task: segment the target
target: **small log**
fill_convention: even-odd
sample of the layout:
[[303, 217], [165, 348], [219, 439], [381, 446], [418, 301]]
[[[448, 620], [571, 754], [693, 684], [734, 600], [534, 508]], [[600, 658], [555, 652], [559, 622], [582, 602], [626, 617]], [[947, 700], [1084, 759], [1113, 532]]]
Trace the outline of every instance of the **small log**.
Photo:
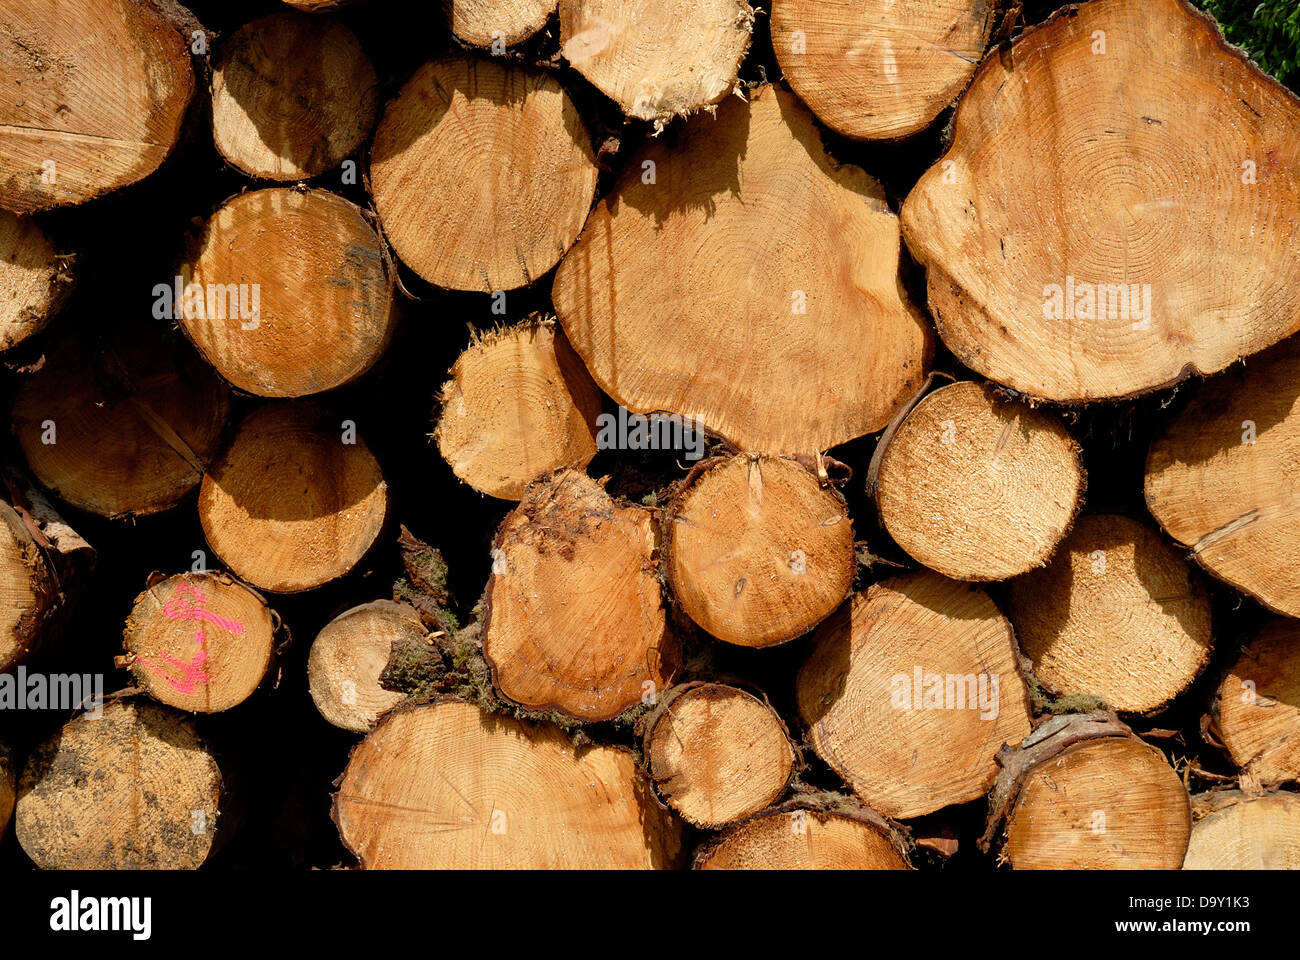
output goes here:
[[1035, 677], [1053, 693], [1095, 695], [1114, 711], [1150, 715], [1164, 708], [1196, 678], [1208, 662], [1214, 641], [1210, 597], [1195, 569], [1154, 531], [1127, 517], [1112, 513], [1083, 516], [1047, 566], [1012, 581], [1008, 608], [1022, 651], [1032, 660]]
[[1086, 483], [1079, 445], [1055, 416], [1022, 403], [1000, 400], [990, 386], [961, 381], [928, 394], [878, 446], [869, 480], [883, 525], [899, 545], [921, 563], [954, 580], [999, 581], [1045, 565], [1078, 513]]
[[680, 661], [679, 646], [670, 629], [656, 572], [657, 534], [651, 510], [614, 501], [597, 482], [575, 471], [562, 471], [530, 487], [521, 504], [504, 519], [494, 541], [492, 572], [484, 598], [483, 653], [497, 691], [508, 701], [531, 709], [553, 711], [584, 722], [608, 720], [641, 703], [652, 703], [671, 685]]
[[387, 511], [388, 489], [375, 458], [360, 438], [328, 419], [324, 411], [310, 404], [276, 404], [259, 407], [242, 422], [229, 446], [203, 478], [198, 501], [199, 516], [206, 539], [223, 563], [238, 577], [256, 587], [276, 593], [292, 593], [311, 589], [349, 573], [361, 560], [380, 534]]
[[1300, 797], [1293, 793], [1275, 792], [1255, 796], [1236, 789], [1202, 793], [1191, 798], [1193, 822], [1188, 850], [1183, 865], [1183, 870], [1300, 870]]
[[783, 643], [807, 632], [832, 613], [850, 593], [855, 570], [853, 525], [844, 499], [805, 467], [789, 459], [745, 454], [700, 465], [678, 492], [667, 512], [666, 572], [676, 601], [692, 620], [715, 637], [741, 646], [762, 647]]
[[510, 500], [520, 500], [529, 481], [561, 468], [584, 469], [596, 453], [597, 420], [601, 411], [601, 393], [553, 321], [533, 318], [515, 326], [477, 338], [457, 359], [439, 395], [440, 414], [434, 436], [440, 452], [457, 477], [484, 494]]
[[79, 715], [31, 753], [20, 777], [15, 823], [17, 839], [28, 856], [42, 869], [195, 869], [205, 862], [219, 842], [218, 828], [229, 829], [221, 818], [227, 789], [220, 767], [185, 715], [142, 698], [106, 702], [98, 720], [90, 712]]
[[370, 169], [371, 191], [386, 234], [401, 260], [429, 283], [448, 289], [485, 292], [506, 291], [526, 286], [551, 270], [577, 238], [592, 205], [597, 179], [595, 156], [581, 117], [561, 85], [548, 73], [534, 69], [459, 56], [422, 65], [385, 110], [373, 141]]
[[862, 801], [886, 816], [906, 819], [978, 798], [988, 790], [997, 775], [995, 757], [1004, 743], [1017, 743], [1030, 732], [1029, 695], [1019, 671], [1011, 626], [983, 590], [924, 571], [893, 578], [867, 587], [814, 632], [815, 648], [797, 675], [797, 705], [812, 747], [849, 785]]
[[0, 350], [10, 349], [44, 329], [62, 307], [73, 287], [72, 257], [59, 252], [33, 219], [0, 210]]
[[663, 696], [654, 712], [644, 719], [644, 750], [651, 778], [663, 799], [687, 821], [702, 828], [718, 828], [750, 817], [774, 803], [786, 791], [798, 758], [783, 721], [767, 702], [739, 688], [718, 683], [696, 682], [674, 687]]
[[119, 665], [128, 668], [138, 686], [163, 704], [196, 713], [217, 713], [239, 705], [273, 675], [280, 642], [280, 618], [255, 591], [221, 572], [153, 576], [147, 588], [135, 600], [124, 629], [124, 654]]
[[[327, 191], [276, 187], [242, 194], [230, 199], [207, 222], [181, 272], [185, 292], [176, 310], [183, 330], [204, 357], [236, 388], [265, 397], [297, 397], [324, 391], [351, 382], [372, 368], [389, 345], [397, 320], [394, 304], [394, 270], [384, 243], [359, 207]], [[191, 289], [204, 295], [190, 298]]]
[[343, 842], [366, 869], [488, 869], [671, 868], [679, 865], [682, 853], [680, 822], [658, 806], [628, 750], [596, 745], [578, 752], [560, 730], [484, 713], [474, 704], [445, 700], [393, 710], [353, 751], [339, 782], [332, 812]]
[[704, 845], [695, 855], [694, 868], [704, 870], [906, 870], [911, 866], [905, 845], [897, 830], [873, 811], [847, 798], [842, 798], [833, 808], [797, 800], [765, 812], [733, 828], [721, 837]]
[[1300, 780], [1300, 622], [1280, 619], [1268, 623], [1252, 641], [1245, 646], [1218, 688], [1212, 718], [1215, 733], [1226, 749], [1234, 764], [1267, 787]]
[[618, 104], [626, 116], [662, 124], [676, 116], [683, 116], [719, 102], [736, 90], [739, 68], [749, 48], [755, 12], [745, 0], [559, 0], [560, 43], [563, 56], [579, 73]]
[[315, 638], [308, 657], [308, 679], [311, 696], [320, 714], [331, 724], [342, 729], [364, 733], [372, 728], [379, 716], [402, 701], [405, 695], [384, 688], [380, 682], [394, 644], [408, 642], [423, 643], [428, 633], [415, 609], [407, 605], [385, 600], [378, 600], [351, 608], [331, 620]]
[[471, 46], [490, 49], [495, 53], [504, 53], [504, 47], [519, 44], [540, 31], [556, 8], [557, 0], [441, 0], [450, 28], [457, 39]]
[[362, 145], [374, 123], [378, 107], [377, 80], [374, 68], [351, 29], [335, 21], [287, 11], [252, 20], [223, 41], [215, 60], [210, 86], [212, 135], [218, 152], [251, 177], [282, 181], [306, 179], [332, 170]]
[[35, 480], [73, 506], [106, 517], [142, 516], [172, 508], [199, 484], [206, 465], [215, 454], [230, 406], [227, 388], [185, 343], [168, 338], [118, 339], [98, 342], [71, 335], [52, 346], [44, 365], [18, 383], [11, 424]]

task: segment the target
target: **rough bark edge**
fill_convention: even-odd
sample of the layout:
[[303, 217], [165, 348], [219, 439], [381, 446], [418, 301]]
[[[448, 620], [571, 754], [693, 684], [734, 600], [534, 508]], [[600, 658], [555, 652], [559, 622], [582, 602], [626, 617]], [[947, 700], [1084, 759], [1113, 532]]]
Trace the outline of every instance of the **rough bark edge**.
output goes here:
[[[682, 608], [669, 574], [669, 559], [673, 549], [677, 518], [685, 504], [686, 496], [699, 480], [711, 470], [723, 467], [739, 457], [745, 456], [755, 460], [787, 460], [802, 467], [814, 477], [820, 489], [834, 499], [856, 535], [849, 505], [838, 487], [851, 481], [852, 471], [849, 466], [824, 454], [807, 455], [803, 454], [785, 455], [737, 451], [702, 458], [686, 475], [663, 491], [663, 504], [655, 509], [659, 544], [656, 568], [662, 595], [672, 611], [675, 623], [688, 622], [693, 630], [711, 637], [703, 627], [693, 623]], [[811, 633], [835, 612], [843, 602], [853, 595], [857, 563], [856, 555], [849, 560], [850, 575], [846, 592], [822, 620], [790, 636], [757, 646], [737, 645], [714, 637], [716, 642], [743, 649], [768, 649], [787, 644]]]
[[[765, 694], [756, 688], [747, 689], [739, 684], [712, 680], [692, 680], [675, 685], [661, 695], [656, 705], [648, 712], [638, 718], [634, 726], [634, 733], [641, 741], [641, 755], [637, 765], [662, 806], [672, 809], [675, 815], [693, 826], [703, 829], [721, 829], [743, 821], [776, 803], [786, 794], [796, 777], [805, 767], [805, 761], [800, 747], [791, 736], [784, 720]], [[661, 796], [658, 780], [652, 772], [650, 746], [660, 722], [671, 714], [672, 704], [689, 691], [705, 687], [719, 687], [751, 697], [763, 705], [776, 723], [790, 750], [790, 765], [783, 782], [778, 790], [760, 806], [760, 810], [748, 816], [742, 816], [717, 824], [701, 823], [675, 807]]]
[[[679, 869], [686, 860], [688, 847], [680, 829], [681, 818], [676, 812], [662, 803], [652, 785], [644, 775], [640, 761], [635, 751], [625, 745], [610, 742], [576, 741], [572, 743], [576, 761], [588, 747], [598, 746], [623, 752], [633, 760], [633, 793], [642, 809], [648, 803], [661, 814], [664, 833], [677, 835], [676, 851], [658, 850], [656, 858], [662, 860], [654, 869]], [[475, 706], [483, 717], [499, 719], [502, 711], [489, 710], [476, 700], [453, 694], [444, 694], [425, 699], [409, 699], [382, 713], [368, 733], [350, 747], [343, 771], [330, 783], [333, 789], [330, 795], [330, 820], [334, 825], [342, 846], [356, 861], [355, 869], [368, 870], [361, 857], [347, 841], [340, 822], [339, 801], [341, 787], [357, 750], [391, 717], [411, 711], [447, 703], [461, 703]], [[509, 712], [508, 717], [528, 728], [545, 730], [548, 725], [545, 721]], [[643, 816], [643, 833], [647, 822]]]
[[[530, 707], [512, 700], [501, 691], [498, 681], [498, 666], [486, 650], [486, 640], [492, 613], [492, 597], [495, 575], [490, 573], [479, 606], [482, 610], [480, 630], [477, 637], [479, 653], [487, 670], [493, 697], [513, 710], [527, 712], [520, 719], [540, 716], [559, 721], [562, 726], [591, 724], [612, 721], [619, 725], [634, 723], [637, 717], [649, 711], [653, 703], [632, 704], [596, 717], [580, 718], [554, 703], [545, 703]], [[685, 650], [670, 603], [660, 584], [660, 607], [664, 614], [665, 636], [669, 642], [667, 650], [657, 650], [665, 669], [667, 687], [671, 687], [675, 678], [681, 674]], [[663, 553], [662, 533], [652, 508], [628, 502], [607, 493], [598, 481], [594, 481], [610, 502], [610, 515], [620, 508], [646, 512], [654, 542], [646, 564], [648, 571], [655, 575]], [[562, 469], [542, 475], [527, 485], [524, 498], [503, 519], [492, 539], [493, 554], [502, 549], [508, 521], [523, 505], [534, 491], [553, 482], [566, 471]]]
[[1256, 769], [1256, 762], [1262, 753], [1286, 740], [1286, 736], [1272, 742], [1243, 763], [1239, 763], [1224, 739], [1221, 724], [1221, 709], [1224, 690], [1228, 677], [1249, 654], [1251, 646], [1261, 631], [1257, 631], [1242, 647], [1231, 661], [1221, 666], [1214, 674], [1214, 684], [1207, 709], [1200, 719], [1199, 728], [1203, 741], [1224, 756], [1229, 766], [1237, 771], [1236, 782], [1241, 790], [1247, 793], [1270, 792], [1281, 792], [1284, 786], [1300, 783], [1300, 772], [1278, 778], [1262, 779]]
[[[1075, 18], [1083, 6], [1103, 0], [1086, 0], [1081, 3], [1070, 3], [1053, 12], [1040, 23], [1028, 25], [1012, 38], [1014, 10], [1009, 12], [1001, 30], [1005, 35], [997, 39], [973, 73], [969, 82], [956, 102], [957, 106], [942, 132], [940, 153], [929, 169], [940, 166], [955, 147], [957, 119], [970, 88], [995, 58], [1014, 70], [1015, 48], [1024, 38], [1044, 29], [1054, 28], [1056, 21]], [[1242, 356], [1218, 370], [1205, 372], [1188, 363], [1168, 381], [1119, 396], [1054, 400], [999, 385], [1008, 394], [1031, 404], [1076, 410], [1090, 406], [1113, 405], [1149, 396], [1173, 388], [1193, 378], [1207, 379], [1224, 373], [1235, 364], [1269, 348], [1264, 347], [1254, 353]], [[1251, 59], [1247, 51], [1228, 42], [1218, 21], [1210, 14], [1197, 8], [1186, 0], [1176, 0], [1184, 11], [1199, 20], [1222, 53], [1242, 62], [1260, 83], [1272, 89], [1300, 111], [1300, 97], [1264, 71]], [[926, 304], [940, 340], [947, 346], [942, 318], [929, 302], [929, 274], [932, 269], [953, 289], [962, 289], [946, 272], [932, 267], [920, 252], [912, 249], [901, 226], [900, 211], [900, 232], [902, 241], [912, 259], [925, 273]], [[958, 361], [982, 377], [967, 357], [948, 347]], [[1295, 334], [1290, 334], [1278, 338], [1270, 347]]]
[[1013, 806], [1029, 776], [1035, 768], [1076, 744], [1102, 738], [1123, 738], [1145, 743], [1111, 711], [1064, 714], [1044, 721], [1017, 746], [1004, 745], [995, 759], [1001, 768], [988, 799], [989, 803], [985, 831], [977, 840], [977, 847], [986, 854], [1004, 839], [1002, 832]]
[[[292, 636], [288, 626], [276, 610], [270, 606], [263, 593], [233, 574], [218, 568], [213, 568], [201, 572], [187, 571], [170, 574], [154, 569], [147, 578], [145, 588], [134, 599], [122, 629], [122, 655], [114, 656], [114, 667], [129, 671], [132, 678], [133, 687], [152, 702], [190, 717], [213, 715], [230, 712], [265, 692], [277, 690], [281, 681], [284, 655], [292, 644]], [[169, 579], [187, 576], [213, 578], [224, 585], [240, 587], [259, 601], [269, 615], [272, 629], [271, 644], [266, 669], [256, 686], [243, 700], [220, 711], [191, 711], [164, 703], [143, 687], [133, 686], [140, 681], [132, 668], [135, 660], [129, 649], [129, 638], [136, 628], [136, 610], [140, 600], [156, 586]]]
[[[54, 270], [48, 281], [45, 304], [42, 311], [38, 311], [29, 306], [20, 311], [20, 318], [30, 324], [30, 328], [18, 338], [0, 348], [0, 354], [16, 352], [18, 348], [46, 330], [52, 322], [63, 309], [77, 285], [77, 268], [78, 254], [53, 241], [42, 228], [39, 232], [54, 251], [52, 262]], [[30, 215], [14, 215], [20, 218], [32, 219]]]
[[[395, 256], [379, 224], [377, 213], [371, 208], [363, 207], [325, 187], [309, 185], [306, 180], [294, 181], [270, 181], [259, 177], [256, 183], [248, 185], [219, 202], [206, 217], [196, 220], [193, 228], [186, 233], [173, 276], [182, 276], [185, 286], [192, 282], [192, 270], [200, 255], [213, 220], [232, 202], [250, 193], [272, 190], [283, 190], [299, 194], [319, 193], [347, 205], [374, 235], [388, 292], [388, 305], [386, 325], [380, 348], [365, 366], [346, 379], [324, 389], [304, 394], [255, 394], [236, 386], [228, 381], [191, 333], [181, 316], [168, 319], [172, 328], [178, 330], [186, 342], [229, 392], [237, 396], [248, 396], [270, 401], [305, 400], [338, 390], [355, 383], [374, 369], [391, 345], [399, 320], [397, 289], [399, 285]], [[251, 177], [223, 157], [223, 162], [246, 178]], [[181, 304], [173, 304], [173, 313], [181, 313]], [[221, 458], [219, 452], [212, 460]]]
[[855, 797], [833, 792], [814, 792], [797, 796], [787, 801], [767, 808], [750, 817], [730, 824], [724, 833], [711, 837], [702, 844], [691, 858], [691, 869], [698, 870], [713, 853], [742, 828], [763, 819], [790, 814], [801, 810], [810, 813], [821, 823], [833, 819], [848, 819], [864, 824], [882, 836], [899, 856], [908, 870], [914, 870], [906, 828], [878, 813]]

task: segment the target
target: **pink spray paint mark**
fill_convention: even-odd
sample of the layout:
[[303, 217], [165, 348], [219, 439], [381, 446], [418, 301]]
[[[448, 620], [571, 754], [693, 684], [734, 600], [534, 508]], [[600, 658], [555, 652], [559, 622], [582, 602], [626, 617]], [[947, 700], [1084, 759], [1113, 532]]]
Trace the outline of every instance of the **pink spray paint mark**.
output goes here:
[[[220, 616], [204, 609], [206, 597], [198, 585], [182, 581], [177, 587], [174, 597], [163, 605], [163, 614], [170, 619], [194, 621], [198, 623], [194, 637], [200, 651], [188, 661], [183, 662], [166, 653], [159, 654], [166, 664], [179, 673], [179, 678], [174, 678], [167, 670], [144, 656], [136, 659], [156, 672], [177, 691], [186, 694], [191, 693], [198, 683], [206, 683], [211, 677], [202, 667], [210, 659], [206, 647], [206, 636], [203, 623], [209, 623], [235, 634], [242, 634], [245, 628], [241, 622]], [[194, 598], [188, 602], [183, 596], [188, 592]]]

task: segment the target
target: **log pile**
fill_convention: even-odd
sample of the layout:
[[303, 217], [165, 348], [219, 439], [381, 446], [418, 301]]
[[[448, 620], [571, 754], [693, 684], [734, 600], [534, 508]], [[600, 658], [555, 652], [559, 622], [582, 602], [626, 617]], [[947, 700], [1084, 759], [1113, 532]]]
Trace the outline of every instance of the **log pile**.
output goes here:
[[1300, 109], [1300, 100], [1257, 68], [1186, 0], [1095, 0], [1040, 14], [991, 0], [630, 0], [443, 0], [411, 21], [437, 28], [414, 43], [362, 2], [257, 0], [251, 13], [208, 0], [78, 0], [54, 19], [34, 0], [0, 0], [0, 377], [13, 435], [0, 456], [0, 869], [295, 867], [741, 869], [1300, 868]]

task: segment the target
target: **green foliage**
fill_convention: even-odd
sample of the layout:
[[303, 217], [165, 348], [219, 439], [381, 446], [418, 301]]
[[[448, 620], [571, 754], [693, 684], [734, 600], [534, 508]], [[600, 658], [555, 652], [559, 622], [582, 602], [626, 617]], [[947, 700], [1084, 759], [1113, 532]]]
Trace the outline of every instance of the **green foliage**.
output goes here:
[[1211, 14], [1218, 20], [1230, 42], [1244, 49], [1260, 67], [1294, 90], [1300, 90], [1300, 0], [1196, 0], [1197, 5]]

